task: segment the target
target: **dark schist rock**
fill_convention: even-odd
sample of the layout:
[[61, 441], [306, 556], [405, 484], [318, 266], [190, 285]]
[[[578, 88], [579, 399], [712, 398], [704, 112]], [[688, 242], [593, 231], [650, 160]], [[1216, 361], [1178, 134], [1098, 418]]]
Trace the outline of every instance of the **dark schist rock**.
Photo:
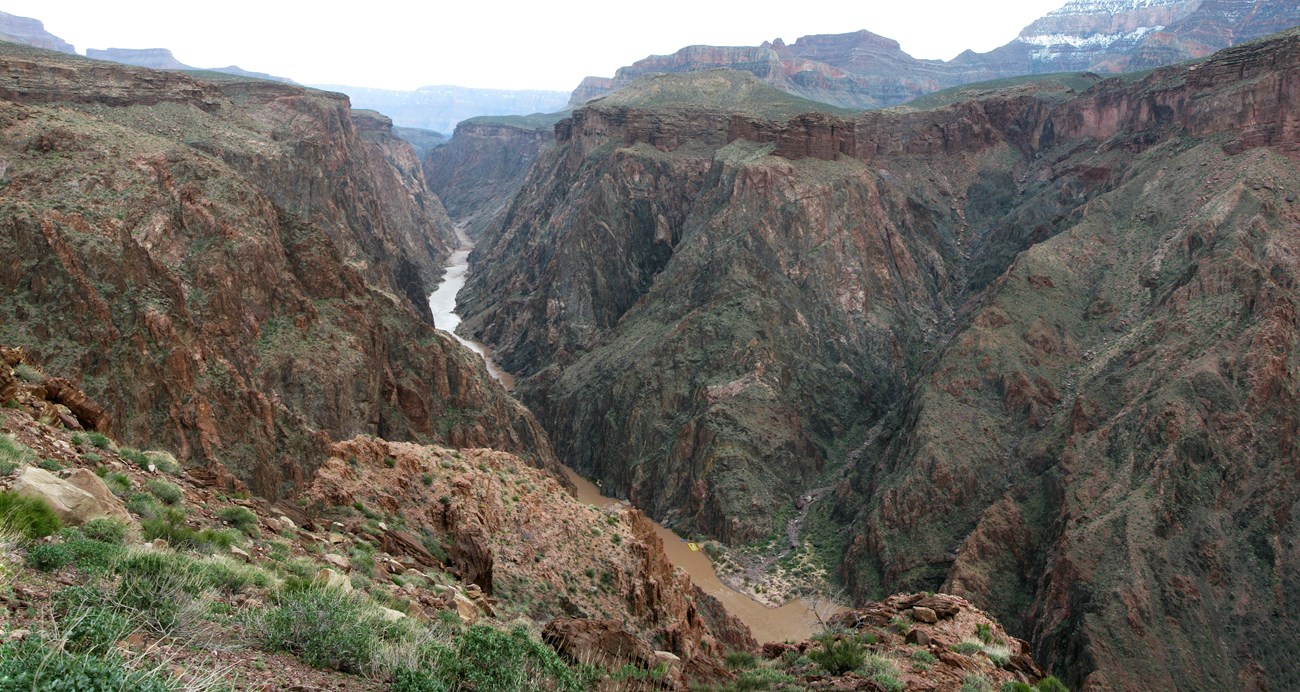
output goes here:
[[[1296, 334], [1293, 235], [1297, 178], [1300, 35], [1294, 30], [1135, 78], [1037, 81], [985, 89], [929, 110], [821, 113], [749, 76], [714, 72], [650, 76], [574, 112], [479, 243], [461, 304], [466, 331], [491, 344], [550, 433], [561, 458], [655, 516], [728, 542], [760, 541], [786, 528], [775, 509], [829, 483], [820, 517], [845, 542], [838, 575], [859, 602], [902, 590], [950, 590], [991, 611], [1071, 685], [1101, 688], [1290, 686], [1297, 678], [1295, 564], [1293, 450], [1297, 385], [1288, 368]], [[827, 474], [838, 444], [846, 464]]]

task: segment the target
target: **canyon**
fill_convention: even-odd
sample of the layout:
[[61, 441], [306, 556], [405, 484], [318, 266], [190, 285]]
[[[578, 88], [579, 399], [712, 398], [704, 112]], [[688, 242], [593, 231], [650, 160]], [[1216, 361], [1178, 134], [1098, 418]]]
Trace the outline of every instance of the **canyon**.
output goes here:
[[[185, 526], [213, 530], [233, 502], [290, 545], [249, 534], [241, 545], [283, 581], [281, 598], [309, 575], [288, 554], [354, 584], [379, 604], [402, 604], [420, 620], [515, 621], [576, 670], [601, 660], [590, 686], [723, 687], [766, 675], [795, 687], [950, 689], [970, 682], [1038, 684], [1050, 670], [1076, 689], [1285, 689], [1300, 685], [1294, 629], [1300, 597], [1296, 473], [1297, 224], [1300, 220], [1300, 29], [1254, 38], [1300, 21], [1281, 2], [1070, 2], [993, 53], [919, 62], [869, 31], [736, 48], [693, 46], [584, 83], [560, 113], [466, 118], [446, 144], [336, 93], [236, 75], [152, 70], [0, 42], [0, 344], [0, 422], [3, 455], [27, 448], [0, 478], [6, 491], [38, 465], [70, 477], [124, 475], [129, 490], [170, 472], [186, 492]], [[813, 659], [847, 641], [887, 660], [894, 673], [833, 672]], [[819, 640], [799, 597], [844, 601]], [[150, 469], [126, 444], [171, 450], [177, 470]], [[787, 605], [765, 611], [750, 596]]]
[[[799, 99], [745, 72], [684, 72], [645, 76], [576, 110], [555, 127], [556, 146], [542, 150], [514, 196], [479, 239], [459, 306], [462, 332], [490, 345], [549, 434], [561, 460], [680, 532], [700, 531], [728, 545], [774, 545], [811, 489], [830, 487], [808, 511], [806, 538], [857, 603], [905, 590], [942, 590], [967, 597], [1030, 641], [1036, 658], [1084, 688], [1290, 686], [1296, 674], [1286, 629], [1296, 616], [1293, 463], [1293, 286], [1289, 231], [1296, 221], [1296, 74], [1300, 37], [1293, 31], [1220, 51], [1206, 60], [1118, 78], [1073, 74], [954, 89], [901, 109], [851, 114]], [[1266, 652], [1243, 642], [1278, 642]]]

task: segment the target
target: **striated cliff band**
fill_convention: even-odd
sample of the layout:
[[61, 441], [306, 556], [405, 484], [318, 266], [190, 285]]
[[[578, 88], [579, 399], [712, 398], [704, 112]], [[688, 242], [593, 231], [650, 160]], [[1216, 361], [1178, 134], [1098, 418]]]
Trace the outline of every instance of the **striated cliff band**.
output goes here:
[[853, 108], [875, 108], [896, 105], [944, 88], [981, 81], [1026, 75], [1076, 71], [1113, 73], [1152, 68], [1209, 55], [1215, 51], [1300, 24], [1300, 7], [1286, 0], [1071, 0], [1024, 28], [1016, 40], [986, 53], [965, 51], [948, 61], [917, 59], [904, 52], [896, 41], [864, 30], [852, 33], [803, 36], [790, 45], [779, 39], [754, 47], [690, 46], [666, 56], [651, 56], [619, 69], [613, 78], [588, 77], [573, 91], [569, 104], [576, 107], [650, 74], [699, 71], [722, 68], [744, 71], [783, 91], [824, 103]]
[[216, 76], [208, 79], [101, 62], [0, 43], [5, 78], [0, 83], [0, 176], [0, 334], [84, 385], [108, 413], [101, 427], [136, 444], [166, 444], [189, 464], [232, 477], [271, 497], [300, 484], [325, 457], [330, 441], [360, 434], [512, 450], [543, 466], [554, 461], [548, 442], [532, 417], [493, 383], [477, 358], [431, 328], [426, 297], [455, 239], [452, 225], [427, 185], [412, 149], [392, 134], [390, 120], [376, 114], [351, 111], [345, 96], [282, 84]]
[[[909, 109], [843, 113], [779, 92], [747, 73], [719, 71], [649, 76], [573, 112], [479, 243], [461, 303], [464, 331], [491, 345], [568, 463], [659, 519], [733, 543], [779, 548], [792, 528], [859, 602], [901, 590], [948, 589], [991, 611], [1069, 683], [1093, 689], [1292, 687], [1299, 684], [1297, 551], [1295, 289], [1300, 147], [1300, 33], [1293, 31], [1219, 52], [1210, 59], [1116, 79], [1077, 74], [946, 92]], [[787, 523], [812, 497], [805, 533]]]

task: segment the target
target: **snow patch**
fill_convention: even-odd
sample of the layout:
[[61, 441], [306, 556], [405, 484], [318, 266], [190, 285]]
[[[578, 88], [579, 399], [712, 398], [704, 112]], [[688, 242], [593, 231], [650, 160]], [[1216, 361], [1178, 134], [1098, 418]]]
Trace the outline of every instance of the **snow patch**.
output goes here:
[[1048, 12], [1047, 17], [1098, 14], [1105, 14], [1112, 15], [1147, 8], [1172, 6], [1184, 3], [1188, 0], [1070, 0], [1061, 8]]
[[1141, 27], [1131, 32], [1111, 34], [1096, 34], [1085, 36], [1073, 34], [1045, 34], [1020, 37], [1020, 41], [1031, 45], [1042, 46], [1040, 50], [1035, 51], [1030, 55], [1037, 60], [1051, 60], [1058, 56], [1053, 49], [1065, 46], [1074, 48], [1105, 49], [1118, 42], [1125, 41], [1137, 42], [1150, 33], [1162, 30], [1164, 26], [1158, 25], [1150, 27]]

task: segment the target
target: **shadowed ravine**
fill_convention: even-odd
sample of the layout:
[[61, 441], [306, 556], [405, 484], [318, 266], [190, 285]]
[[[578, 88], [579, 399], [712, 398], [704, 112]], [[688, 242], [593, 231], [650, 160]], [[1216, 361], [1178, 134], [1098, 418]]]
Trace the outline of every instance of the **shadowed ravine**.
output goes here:
[[[656, 522], [654, 527], [664, 544], [665, 551], [672, 563], [686, 571], [696, 585], [717, 599], [748, 626], [758, 641], [796, 641], [810, 637], [819, 623], [819, 613], [823, 619], [840, 609], [835, 604], [824, 602], [807, 602], [801, 599], [793, 600], [778, 608], [771, 608], [722, 583], [704, 552], [691, 550], [684, 539]], [[453, 331], [461, 320], [455, 312], [456, 295], [464, 284], [468, 271], [468, 257], [473, 246], [463, 232], [457, 229], [462, 245], [450, 258], [443, 279], [428, 298], [435, 325], [449, 333], [468, 348], [483, 357], [489, 372], [509, 390], [514, 388], [514, 379], [492, 361], [489, 349], [482, 344], [459, 336]], [[578, 500], [600, 507], [623, 502], [614, 498], [603, 496], [595, 485], [566, 467], [569, 476], [577, 488]]]

